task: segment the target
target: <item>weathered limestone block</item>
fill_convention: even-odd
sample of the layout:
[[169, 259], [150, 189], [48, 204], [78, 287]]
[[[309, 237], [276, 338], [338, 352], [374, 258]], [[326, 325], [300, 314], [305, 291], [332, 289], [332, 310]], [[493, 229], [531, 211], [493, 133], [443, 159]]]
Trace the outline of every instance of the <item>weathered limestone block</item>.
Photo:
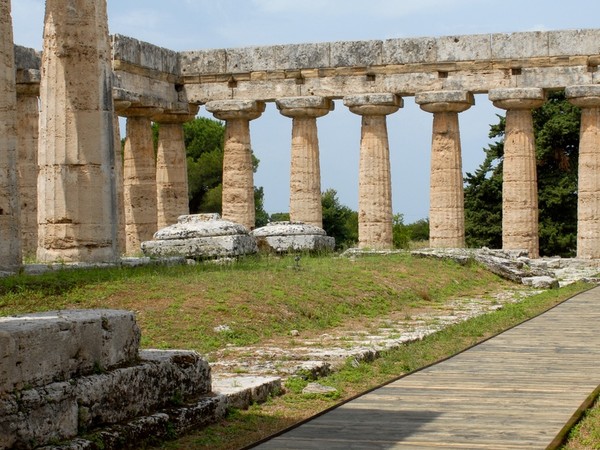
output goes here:
[[107, 424], [115, 424], [134, 417], [150, 414], [158, 409], [188, 401], [211, 391], [210, 365], [195, 352], [174, 350], [170, 351], [147, 350], [140, 352], [140, 363], [133, 366], [118, 369], [101, 374], [88, 376], [74, 381], [74, 392], [79, 408], [78, 412], [80, 429], [88, 429]]
[[460, 135], [458, 113], [464, 111], [474, 104], [474, 98], [470, 92], [462, 91], [436, 91], [418, 93], [415, 100], [423, 110], [434, 114], [431, 159], [430, 192], [430, 247], [435, 248], [463, 248], [465, 244], [464, 211], [464, 200]]
[[510, 88], [490, 91], [489, 96], [495, 106], [507, 110], [504, 151], [503, 174], [503, 249], [526, 249], [532, 258], [539, 257], [537, 177], [533, 124], [531, 110], [540, 106], [544, 103], [545, 97], [543, 90], [536, 88]]
[[22, 261], [21, 246], [21, 232], [19, 226], [20, 217], [19, 206], [19, 194], [17, 176], [17, 133], [16, 129], [17, 113], [17, 99], [16, 88], [14, 50], [10, 0], [0, 0], [0, 7], [0, 270], [13, 270], [19, 267]]
[[36, 387], [56, 381], [64, 381], [76, 375], [89, 374], [102, 369], [106, 369], [134, 361], [137, 357], [140, 335], [133, 313], [125, 311], [107, 310], [74, 310], [31, 314], [22, 316], [0, 318], [0, 394], [29, 386]]
[[252, 231], [251, 235], [255, 237], [259, 248], [281, 253], [281, 252], [300, 251], [332, 251], [335, 246], [335, 238], [327, 236], [325, 230], [319, 227], [313, 225], [296, 222], [273, 222], [264, 227], [259, 228]]
[[582, 109], [579, 151], [578, 186], [578, 216], [577, 239], [577, 258], [596, 259], [600, 258], [600, 85], [588, 85], [586, 86], [571, 86], [566, 88], [566, 95], [570, 102]]
[[248, 230], [242, 225], [225, 220], [221, 220], [219, 214], [198, 214], [179, 217], [178, 222], [155, 233], [154, 240], [142, 242], [142, 250], [147, 256], [160, 257], [177, 255], [197, 259], [239, 256], [258, 252], [255, 239], [248, 234]]
[[44, 262], [63, 261], [105, 262], [117, 260], [118, 255], [116, 229], [113, 225], [118, 222], [115, 181], [111, 175], [114, 167], [114, 145], [111, 53], [105, 0], [87, 1], [47, 0], [46, 5], [42, 67], [39, 156], [38, 203], [39, 235], [37, 257]]
[[24, 449], [33, 448], [35, 444], [45, 444], [49, 442], [75, 437], [78, 432], [78, 406], [73, 386], [69, 382], [51, 383], [41, 388], [27, 390], [9, 395], [3, 394], [0, 403], [0, 449], [17, 448]]
[[344, 104], [354, 113], [362, 116], [359, 173], [359, 248], [381, 249], [393, 247], [392, 226], [391, 176], [386, 115], [394, 113], [403, 105], [401, 98], [393, 94], [385, 93], [377, 93], [344, 97]]
[[80, 432], [125, 422], [137, 417], [154, 414], [158, 410], [195, 402], [201, 396], [211, 392], [210, 365], [195, 352], [148, 350], [140, 353], [141, 360], [137, 364], [97, 374], [74, 378], [66, 382], [54, 383], [38, 388], [30, 389], [3, 395], [0, 401], [0, 442], [1, 448], [32, 448], [32, 443], [41, 444], [73, 438]]
[[222, 196], [222, 214], [224, 219], [241, 224], [250, 230], [255, 227], [255, 216], [253, 170], [249, 122], [259, 117], [265, 109], [265, 102], [249, 100], [225, 100], [206, 103], [206, 109], [211, 112], [219, 119], [226, 121], [226, 127], [224, 145]]
[[316, 119], [325, 115], [335, 107], [330, 99], [316, 96], [302, 97], [284, 98], [277, 101], [277, 106], [283, 115], [293, 119], [290, 179], [290, 219], [295, 222], [301, 222], [322, 228], [321, 182], [318, 137]]

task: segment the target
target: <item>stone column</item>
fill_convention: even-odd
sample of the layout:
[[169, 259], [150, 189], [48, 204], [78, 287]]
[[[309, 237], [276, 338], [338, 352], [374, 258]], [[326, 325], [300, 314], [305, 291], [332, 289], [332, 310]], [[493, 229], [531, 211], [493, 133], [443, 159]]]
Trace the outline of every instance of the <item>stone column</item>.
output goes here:
[[581, 125], [579, 151], [578, 186], [578, 221], [577, 244], [577, 258], [596, 259], [600, 258], [600, 85], [584, 85], [582, 86], [571, 86], [566, 89], [566, 95], [570, 102], [581, 108]]
[[322, 228], [321, 179], [320, 171], [319, 148], [316, 119], [325, 115], [334, 108], [334, 103], [329, 99], [317, 96], [309, 96], [305, 97], [284, 98], [277, 101], [277, 107], [284, 116], [292, 118], [292, 137], [290, 183], [290, 221], [301, 222]]
[[15, 72], [14, 49], [11, 12], [11, 5], [9, 0], [0, 0], [0, 270], [14, 270], [22, 264], [21, 241], [21, 234], [19, 226], [19, 195], [17, 177], [16, 149], [17, 141], [16, 123], [17, 117], [17, 102]]
[[417, 93], [415, 100], [423, 110], [434, 114], [432, 139], [430, 183], [430, 207], [429, 212], [430, 234], [430, 248], [465, 248], [464, 203], [461, 146], [458, 113], [466, 110], [474, 104], [474, 98], [470, 92], [462, 91], [438, 91]]
[[115, 167], [114, 174], [116, 186], [118, 217], [118, 229], [117, 233], [118, 247], [119, 254], [122, 255], [126, 253], [125, 209], [124, 196], [124, 148], [121, 138], [120, 116], [125, 110], [131, 106], [131, 101], [115, 100], [114, 105], [115, 109], [115, 113], [113, 117], [115, 146]]
[[359, 168], [359, 210], [358, 214], [359, 228], [359, 248], [385, 249], [393, 247], [392, 224], [393, 217], [391, 187], [391, 176], [389, 150], [386, 116], [395, 112], [403, 106], [402, 99], [394, 94], [386, 93], [377, 93], [344, 97], [344, 104], [354, 113], [362, 116], [362, 121]]
[[534, 134], [531, 110], [544, 104], [545, 98], [543, 90], [536, 88], [509, 88], [490, 90], [489, 97], [495, 106], [507, 110], [504, 147], [503, 176], [503, 206], [502, 233], [503, 249], [520, 249], [528, 251], [531, 258], [539, 258], [538, 211], [538, 201], [537, 178]]
[[37, 256], [40, 261], [83, 261], [87, 262], [114, 261], [118, 257], [117, 240], [117, 216], [116, 193], [112, 172], [114, 168], [114, 143], [111, 53], [105, 0], [46, 0], [46, 8], [40, 94], [41, 99], [38, 191], [38, 215], [39, 231]]
[[156, 169], [157, 199], [157, 228], [162, 229], [177, 222], [178, 216], [189, 214], [188, 178], [187, 169], [186, 151], [184, 137], [183, 123], [193, 120], [198, 112], [198, 106], [190, 106], [190, 114], [161, 114], [152, 119], [159, 124], [159, 130]]
[[122, 114], [127, 117], [126, 134], [124, 149], [123, 186], [124, 194], [125, 232], [125, 246], [127, 255], [138, 255], [141, 251], [141, 242], [151, 240], [157, 229], [157, 207], [156, 166], [151, 123], [151, 116], [163, 112], [159, 109], [149, 108], [128, 108]]
[[38, 99], [39, 85], [31, 84], [17, 84], [17, 138], [18, 172], [20, 199], [20, 221], [22, 241], [22, 250], [24, 257], [36, 257], [38, 241], [37, 200], [38, 158], [39, 115], [39, 104]]
[[253, 170], [249, 122], [259, 117], [265, 109], [265, 103], [260, 101], [246, 100], [223, 100], [206, 103], [206, 109], [219, 119], [226, 121], [224, 148], [222, 197], [222, 218], [243, 225], [250, 230], [255, 227], [255, 215]]

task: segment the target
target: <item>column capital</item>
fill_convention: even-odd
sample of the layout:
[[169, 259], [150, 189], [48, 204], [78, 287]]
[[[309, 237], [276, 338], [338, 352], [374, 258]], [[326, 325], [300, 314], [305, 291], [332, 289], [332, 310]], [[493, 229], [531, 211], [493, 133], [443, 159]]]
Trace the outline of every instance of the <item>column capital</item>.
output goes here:
[[194, 120], [199, 110], [199, 105], [193, 104], [188, 104], [188, 111], [164, 111], [151, 117], [154, 122], [166, 124], [182, 124]]
[[577, 85], [573, 86], [570, 86], [565, 89], [565, 93], [566, 97], [572, 104], [581, 108], [589, 108], [600, 107], [600, 85]]
[[223, 120], [240, 119], [254, 120], [259, 117], [265, 111], [265, 102], [256, 100], [241, 100], [226, 100], [210, 101], [205, 105], [206, 109], [219, 119]]
[[334, 104], [332, 100], [326, 97], [314, 96], [306, 96], [302, 97], [288, 97], [277, 100], [276, 104], [282, 115], [289, 117], [322, 117], [334, 109]]
[[163, 108], [153, 107], [131, 107], [131, 106], [124, 108], [126, 102], [118, 106], [120, 107], [115, 109], [119, 115], [130, 118], [135, 118], [144, 117], [150, 119], [154, 116], [161, 114], [164, 110]]
[[546, 98], [543, 89], [539, 88], [502, 88], [490, 90], [488, 95], [490, 99], [496, 107], [507, 110], [514, 109], [533, 109], [539, 107], [544, 103]]
[[390, 93], [373, 93], [369, 94], [362, 94], [347, 96], [343, 99], [344, 105], [349, 108], [351, 112], [360, 115], [389, 115], [399, 110], [403, 105], [403, 99], [398, 95]]
[[455, 112], [457, 113], [465, 111], [475, 104], [474, 97], [472, 93], [468, 91], [452, 90], [445, 91], [430, 91], [417, 93], [415, 97], [415, 102], [420, 105], [420, 108], [425, 111], [433, 113], [444, 112]]

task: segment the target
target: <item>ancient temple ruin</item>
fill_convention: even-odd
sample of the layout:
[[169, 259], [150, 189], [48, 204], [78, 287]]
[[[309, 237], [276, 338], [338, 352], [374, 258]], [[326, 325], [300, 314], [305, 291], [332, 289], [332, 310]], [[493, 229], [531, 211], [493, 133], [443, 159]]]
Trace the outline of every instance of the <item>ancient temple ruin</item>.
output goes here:
[[[20, 263], [22, 250], [44, 261], [115, 261], [121, 253], [134, 254], [158, 229], [175, 222], [178, 216], [188, 214], [185, 151], [181, 136], [182, 124], [203, 108], [227, 123], [223, 175], [223, 219], [254, 228], [253, 184], [250, 121], [259, 120], [267, 102], [275, 102], [282, 115], [292, 118], [290, 194], [290, 220], [321, 228], [318, 118], [331, 112], [335, 100], [362, 117], [359, 178], [359, 246], [366, 248], [391, 248], [391, 172], [386, 118], [413, 98], [424, 111], [432, 114], [430, 206], [431, 246], [444, 248], [464, 247], [464, 213], [459, 115], [474, 105], [473, 94], [487, 93], [490, 101], [507, 112], [503, 196], [503, 249], [526, 249], [533, 258], [539, 256], [537, 186], [531, 111], [542, 104], [549, 91], [566, 89], [567, 97], [582, 109], [578, 217], [578, 258], [600, 258], [600, 187], [598, 172], [600, 165], [600, 74], [600, 30], [579, 30], [470, 35], [288, 45], [176, 52], [120, 35], [108, 36], [105, 1], [47, 0], [43, 55], [19, 47], [13, 52], [9, 0], [1, 0], [2, 58], [0, 109], [2, 128], [0, 162], [1, 266], [14, 267]], [[127, 118], [127, 136], [122, 164], [115, 115]], [[155, 159], [150, 130], [152, 121], [160, 124], [159, 153]], [[41, 109], [38, 133], [35, 104], [38, 95]], [[37, 198], [37, 220], [32, 219], [32, 199]]]

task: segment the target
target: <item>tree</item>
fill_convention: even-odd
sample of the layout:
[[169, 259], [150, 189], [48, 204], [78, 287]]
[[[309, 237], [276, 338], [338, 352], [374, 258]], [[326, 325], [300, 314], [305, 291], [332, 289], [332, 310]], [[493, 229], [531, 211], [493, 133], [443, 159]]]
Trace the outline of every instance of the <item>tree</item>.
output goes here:
[[[576, 249], [577, 215], [577, 174], [580, 116], [580, 110], [565, 99], [564, 92], [550, 93], [547, 103], [533, 112], [534, 130], [536, 141], [540, 251], [542, 255], [572, 256]], [[465, 180], [465, 225], [468, 245], [475, 247], [486, 246], [494, 248], [501, 248], [502, 196], [502, 168], [505, 121], [500, 115], [499, 123], [491, 127], [490, 138], [501, 138], [484, 150], [486, 155], [483, 163], [473, 174], [467, 173]]]
[[358, 213], [346, 206], [342, 205], [337, 197], [337, 191], [333, 189], [328, 189], [322, 193], [323, 223], [323, 227], [328, 236], [334, 237], [336, 242], [336, 248], [340, 249], [354, 246], [358, 240]]

